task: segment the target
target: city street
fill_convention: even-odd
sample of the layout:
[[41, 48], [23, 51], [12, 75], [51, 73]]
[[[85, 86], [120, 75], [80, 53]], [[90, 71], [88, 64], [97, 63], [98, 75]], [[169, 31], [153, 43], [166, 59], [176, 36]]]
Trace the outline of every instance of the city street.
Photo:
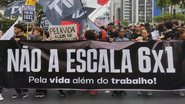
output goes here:
[[34, 94], [35, 94], [34, 90], [31, 90], [30, 93], [29, 97], [24, 99], [25, 100], [17, 99], [11, 99], [11, 96], [14, 92], [14, 90], [9, 90], [5, 89], [4, 92], [4, 96], [5, 100], [0, 102], [0, 104], [184, 104], [185, 100], [185, 98], [183, 97], [179, 97], [175, 95], [170, 92], [155, 92], [152, 97], [137, 96], [136, 93], [137, 92], [129, 92], [128, 91], [127, 96], [122, 96], [112, 97], [111, 94], [109, 94], [102, 92], [95, 96], [88, 95], [88, 94], [84, 92], [80, 92], [80, 91], [73, 95], [67, 94], [65, 98], [61, 98], [56, 94], [59, 92], [50, 90], [45, 98], [34, 98]]

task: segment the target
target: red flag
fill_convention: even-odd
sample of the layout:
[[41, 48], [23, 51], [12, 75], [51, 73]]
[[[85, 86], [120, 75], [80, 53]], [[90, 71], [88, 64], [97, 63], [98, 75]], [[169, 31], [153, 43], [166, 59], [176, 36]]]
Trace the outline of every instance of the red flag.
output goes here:
[[109, 0], [97, 0], [97, 3], [101, 5], [105, 5]]

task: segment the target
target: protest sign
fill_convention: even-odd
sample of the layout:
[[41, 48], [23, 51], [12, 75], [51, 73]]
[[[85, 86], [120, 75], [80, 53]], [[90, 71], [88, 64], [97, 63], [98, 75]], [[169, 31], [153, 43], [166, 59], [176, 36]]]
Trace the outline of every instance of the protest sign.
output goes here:
[[33, 22], [35, 18], [35, 6], [30, 6], [24, 5], [23, 8], [23, 21], [26, 22]]
[[52, 39], [53, 40], [62, 41], [77, 40], [78, 40], [77, 29], [77, 25], [75, 24], [71, 25], [67, 25], [59, 26], [52, 26], [54, 25], [49, 26], [49, 32], [50, 36]]

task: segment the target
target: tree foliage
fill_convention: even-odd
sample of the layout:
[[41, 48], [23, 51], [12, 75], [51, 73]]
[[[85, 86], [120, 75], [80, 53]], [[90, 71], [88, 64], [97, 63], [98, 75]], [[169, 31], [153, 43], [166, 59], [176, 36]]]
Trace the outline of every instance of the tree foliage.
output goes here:
[[124, 19], [123, 20], [122, 19], [120, 23], [122, 24], [120, 25], [127, 26], [128, 26], [128, 21]]
[[170, 6], [178, 5], [182, 8], [185, 8], [185, 0], [157, 0], [157, 6], [160, 8], [162, 8]]
[[181, 21], [185, 21], [185, 15], [183, 14], [177, 13], [175, 17], [175, 19], [173, 15], [174, 14], [168, 14], [170, 13], [159, 16], [155, 17], [154, 20], [156, 22], [162, 22], [170, 20], [175, 20], [173, 19]]
[[4, 18], [0, 18], [0, 24], [1, 30], [5, 32], [14, 24], [15, 20]]
[[159, 8], [163, 8], [170, 5], [170, 0], [157, 0], [157, 5]]

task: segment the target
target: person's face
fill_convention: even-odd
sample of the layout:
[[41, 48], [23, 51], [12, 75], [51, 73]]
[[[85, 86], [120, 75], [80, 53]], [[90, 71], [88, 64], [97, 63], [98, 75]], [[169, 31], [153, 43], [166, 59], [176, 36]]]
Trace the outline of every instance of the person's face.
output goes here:
[[146, 30], [142, 30], [141, 32], [141, 36], [145, 39], [147, 39], [149, 35], [149, 34]]
[[182, 38], [180, 39], [185, 40], [185, 31], [182, 35], [179, 36]]
[[125, 36], [126, 30], [123, 30], [119, 31], [118, 36], [119, 34], [119, 37], [123, 38]]
[[34, 36], [38, 36], [41, 35], [39, 31], [38, 30], [34, 30], [33, 33]]
[[14, 33], [15, 35], [19, 35], [21, 33], [21, 29], [20, 29], [16, 27], [14, 27]]
[[138, 24], [136, 27], [135, 25], [135, 30], [138, 31], [140, 31], [140, 26]]
[[107, 28], [108, 31], [112, 31], [113, 26], [112, 25], [108, 25]]
[[132, 26], [128, 27], [132, 30], [134, 30], [134, 26]]
[[185, 25], [181, 28], [185, 29]]
[[145, 29], [145, 27], [143, 26], [141, 26], [140, 29], [141, 30]]
[[0, 39], [2, 37], [3, 33], [4, 32], [0, 31]]

